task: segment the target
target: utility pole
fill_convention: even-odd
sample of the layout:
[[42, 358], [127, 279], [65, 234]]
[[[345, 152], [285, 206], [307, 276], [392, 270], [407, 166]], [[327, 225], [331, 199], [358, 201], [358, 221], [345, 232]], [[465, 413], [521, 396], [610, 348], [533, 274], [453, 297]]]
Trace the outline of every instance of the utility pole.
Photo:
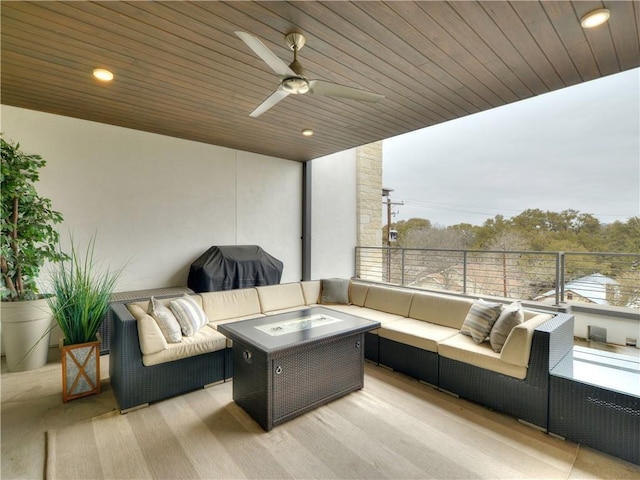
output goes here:
[[382, 188], [382, 196], [386, 198], [386, 202], [382, 201], [387, 205], [387, 246], [391, 247], [391, 226], [392, 206], [399, 205], [404, 205], [404, 202], [392, 202], [390, 194], [394, 189]]
[[391, 252], [390, 248], [391, 244], [391, 225], [392, 205], [403, 205], [403, 202], [397, 203], [392, 202], [390, 194], [394, 189], [382, 188], [382, 194], [383, 198], [386, 198], [386, 202], [382, 201], [387, 204], [387, 241], [386, 241], [388, 249], [387, 250], [387, 281], [390, 282], [391, 280]]

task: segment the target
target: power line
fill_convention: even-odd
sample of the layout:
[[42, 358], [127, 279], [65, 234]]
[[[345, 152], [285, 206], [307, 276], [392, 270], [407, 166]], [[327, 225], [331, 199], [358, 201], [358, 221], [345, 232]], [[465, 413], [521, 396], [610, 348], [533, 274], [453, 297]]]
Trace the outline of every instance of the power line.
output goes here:
[[[466, 205], [459, 205], [436, 202], [430, 202], [405, 198], [404, 201], [407, 206], [412, 206], [426, 209], [452, 211], [456, 212], [474, 214], [480, 214], [484, 215], [495, 216], [505, 212], [514, 212], [518, 214], [523, 212], [523, 210], [504, 207], [477, 207]], [[603, 217], [622, 218], [636, 216], [636, 215], [615, 214], [607, 213], [581, 212], [579, 213], [586, 213], [598, 217]]]

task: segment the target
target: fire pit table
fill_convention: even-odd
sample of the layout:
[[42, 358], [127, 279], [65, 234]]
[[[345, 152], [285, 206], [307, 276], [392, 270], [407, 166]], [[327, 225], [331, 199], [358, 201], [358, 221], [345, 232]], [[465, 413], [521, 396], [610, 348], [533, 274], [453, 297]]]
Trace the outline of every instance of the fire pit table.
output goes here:
[[364, 387], [364, 333], [379, 327], [381, 323], [320, 307], [314, 307], [304, 310], [273, 315], [221, 325], [217, 329], [233, 341], [233, 399], [267, 431], [275, 426], [356, 390]]

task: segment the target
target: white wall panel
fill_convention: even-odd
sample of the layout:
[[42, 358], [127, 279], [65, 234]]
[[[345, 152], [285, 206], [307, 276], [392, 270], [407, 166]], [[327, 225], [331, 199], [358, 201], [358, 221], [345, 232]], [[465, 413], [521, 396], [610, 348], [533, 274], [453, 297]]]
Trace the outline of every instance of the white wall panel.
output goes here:
[[243, 186], [237, 200], [238, 212], [237, 220], [238, 226], [237, 244], [259, 245], [270, 254], [282, 261], [284, 265], [282, 283], [301, 281], [301, 268], [302, 164], [285, 160], [276, 160], [266, 161], [267, 157], [246, 152], [238, 152], [238, 184]]
[[117, 290], [129, 290], [185, 284], [189, 266], [208, 246], [254, 243], [286, 262], [287, 281], [300, 279], [300, 238], [301, 164], [271, 157], [258, 156], [226, 148], [2, 105], [2, 130], [5, 139], [19, 141], [24, 152], [40, 154], [47, 162], [38, 186], [40, 194], [52, 199], [54, 208], [64, 213], [65, 221], [60, 230], [67, 244], [69, 230], [83, 246], [93, 233], [97, 233], [97, 254], [113, 267], [126, 266]]
[[354, 276], [354, 253], [357, 242], [356, 209], [356, 150], [352, 149], [312, 160], [312, 211], [311, 242], [312, 246], [311, 279], [317, 279], [334, 277], [347, 278]]

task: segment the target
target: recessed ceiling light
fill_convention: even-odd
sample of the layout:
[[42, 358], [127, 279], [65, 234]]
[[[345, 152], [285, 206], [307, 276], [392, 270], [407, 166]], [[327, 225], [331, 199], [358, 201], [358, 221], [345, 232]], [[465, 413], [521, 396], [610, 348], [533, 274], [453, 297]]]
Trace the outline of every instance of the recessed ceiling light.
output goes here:
[[93, 70], [93, 74], [96, 79], [103, 81], [109, 81], [113, 80], [114, 76], [113, 73], [108, 70], [99, 68], [97, 68]]
[[601, 8], [592, 11], [584, 15], [581, 19], [581, 26], [584, 28], [591, 28], [596, 27], [604, 23], [609, 19], [610, 15], [610, 11], [605, 8]]
[[314, 135], [314, 131], [311, 129], [306, 129], [302, 130], [302, 135], [305, 136], [309, 137]]

